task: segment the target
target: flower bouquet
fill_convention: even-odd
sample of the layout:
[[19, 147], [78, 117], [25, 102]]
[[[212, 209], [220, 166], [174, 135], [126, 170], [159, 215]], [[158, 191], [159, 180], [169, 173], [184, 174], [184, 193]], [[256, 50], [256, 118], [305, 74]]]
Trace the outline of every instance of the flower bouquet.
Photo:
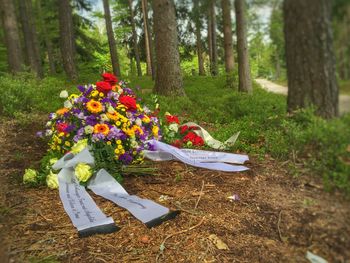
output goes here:
[[113, 74], [105, 73], [102, 80], [93, 85], [78, 86], [78, 92], [70, 94], [65, 90], [60, 93], [60, 97], [64, 100], [64, 107], [50, 114], [45, 130], [37, 134], [48, 139], [49, 150], [41, 163], [41, 168], [39, 172], [27, 168], [24, 177], [24, 183], [35, 184], [46, 181], [47, 185], [52, 188], [58, 188], [57, 176], [51, 166], [60, 158], [67, 153], [77, 154], [88, 146], [95, 159], [94, 169], [83, 162], [75, 167], [75, 173], [80, 183], [84, 184], [89, 180], [95, 170], [103, 168], [110, 172], [119, 182], [121, 178], [121, 171], [127, 166], [131, 170], [134, 164], [142, 164], [144, 159], [143, 150], [152, 146], [145, 142], [149, 140], [161, 138], [158, 118], [154, 116], [149, 108], [140, 105], [135, 94], [124, 81], [119, 81]]

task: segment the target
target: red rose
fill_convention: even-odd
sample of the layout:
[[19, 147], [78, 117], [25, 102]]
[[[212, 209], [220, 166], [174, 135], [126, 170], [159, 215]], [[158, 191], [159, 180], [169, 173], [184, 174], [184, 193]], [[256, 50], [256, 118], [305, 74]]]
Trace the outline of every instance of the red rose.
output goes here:
[[179, 120], [177, 116], [170, 115], [166, 115], [166, 119], [168, 123], [175, 123], [179, 124]]
[[103, 81], [99, 82], [97, 82], [96, 85], [98, 91], [103, 93], [106, 94], [111, 90], [112, 90], [112, 85], [111, 87], [110, 83]]
[[59, 123], [56, 125], [56, 129], [57, 129], [59, 133], [64, 132], [65, 134], [65, 131], [69, 125], [66, 123]]
[[183, 134], [190, 128], [186, 125], [184, 125], [180, 127], [180, 134]]
[[175, 140], [172, 144], [174, 147], [181, 148], [183, 144], [184, 143], [180, 140], [179, 139]]
[[105, 82], [108, 82], [111, 86], [115, 86], [118, 81], [117, 77], [113, 74], [109, 73], [105, 73], [103, 74], [102, 75], [102, 76]]
[[191, 132], [190, 132], [185, 136], [184, 136], [183, 140], [185, 143], [189, 141], [191, 141], [193, 143], [195, 139], [197, 136], [195, 133]]
[[194, 145], [197, 146], [203, 146], [204, 144], [204, 140], [199, 136], [195, 137], [195, 138], [193, 142]]
[[128, 96], [123, 95], [119, 97], [119, 102], [123, 104], [127, 109], [132, 110], [136, 110], [137, 106], [136, 108], [136, 102], [135, 98], [133, 98], [129, 96]]

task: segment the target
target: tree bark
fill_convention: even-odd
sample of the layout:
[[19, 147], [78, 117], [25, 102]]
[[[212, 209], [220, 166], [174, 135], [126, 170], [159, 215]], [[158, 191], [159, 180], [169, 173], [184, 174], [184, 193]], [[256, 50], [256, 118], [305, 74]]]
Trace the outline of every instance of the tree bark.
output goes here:
[[116, 42], [114, 36], [110, 12], [109, 0], [103, 0], [104, 11], [106, 27], [110, 52], [113, 71], [113, 72], [116, 76], [120, 76], [120, 68]]
[[217, 50], [216, 29], [216, 19], [215, 4], [215, 0], [210, 0], [209, 10], [210, 22], [211, 42], [212, 48], [211, 52], [212, 54], [211, 69], [211, 73], [214, 77], [215, 76], [218, 74], [217, 63], [218, 59]]
[[285, 0], [283, 8], [284, 16], [284, 29], [286, 48], [287, 74], [288, 76], [288, 97], [287, 99], [288, 111], [291, 112], [299, 108], [304, 108], [313, 105], [316, 107], [316, 113], [325, 118], [330, 118], [338, 115], [338, 87], [336, 79], [335, 58], [333, 52], [333, 45], [331, 15], [331, 1], [327, 0]]
[[222, 0], [221, 2], [223, 17], [224, 44], [225, 64], [225, 68], [227, 76], [227, 84], [229, 87], [233, 87], [234, 83], [234, 78], [233, 74], [234, 66], [233, 42], [232, 34], [232, 30], [231, 9], [230, 0]]
[[169, 96], [184, 96], [185, 94], [183, 87], [183, 83], [180, 65], [180, 58], [178, 48], [178, 37], [175, 13], [175, 8], [173, 0], [153, 0], [154, 26], [156, 49], [156, 59], [157, 63], [155, 84], [154, 91], [159, 94]]
[[142, 75], [139, 52], [138, 47], [138, 43], [136, 29], [134, 18], [133, 2], [132, 0], [128, 0], [130, 12], [131, 22], [132, 29], [133, 43], [133, 47], [136, 61], [138, 76], [142, 76]]
[[198, 58], [198, 69], [199, 75], [204, 76], [205, 74], [204, 64], [203, 57], [203, 49], [201, 39], [201, 26], [199, 12], [199, 0], [194, 0], [194, 14], [196, 37], [197, 54]]
[[60, 39], [60, 43], [61, 55], [64, 69], [68, 77], [72, 80], [76, 80], [78, 76], [75, 61], [75, 41], [73, 25], [72, 13], [72, 9], [69, 0], [59, 0], [58, 3], [59, 21]]
[[17, 22], [15, 12], [14, 4], [12, 0], [0, 0], [0, 11], [3, 25], [4, 29], [4, 35], [5, 43], [7, 50], [7, 58], [10, 72], [15, 73], [20, 72], [22, 69], [23, 60], [21, 51], [19, 34]]
[[33, 19], [32, 8], [32, 4], [31, 0], [19, 0], [19, 7], [21, 19], [22, 29], [24, 38], [25, 48], [26, 60], [32, 71], [39, 77], [43, 77], [43, 71], [41, 62], [41, 58], [39, 48], [35, 23]]
[[149, 23], [148, 18], [148, 4], [147, 0], [141, 0], [142, 2], [142, 7], [144, 26], [145, 39], [146, 55], [147, 75], [152, 77], [152, 79], [155, 79], [155, 67], [153, 51], [152, 39], [152, 35], [150, 31]]
[[44, 39], [45, 44], [46, 48], [48, 61], [50, 74], [52, 74], [52, 75], [56, 74], [56, 70], [54, 58], [53, 51], [52, 43], [48, 35], [48, 34], [45, 22], [43, 16], [41, 8], [41, 0], [37, 0], [37, 10], [40, 23], [41, 32]]
[[245, 4], [244, 0], [235, 0], [235, 8], [236, 22], [237, 44], [238, 61], [239, 83], [239, 91], [242, 92], [252, 93], [252, 84], [250, 68], [249, 61], [249, 55], [247, 41], [247, 28], [245, 14]]

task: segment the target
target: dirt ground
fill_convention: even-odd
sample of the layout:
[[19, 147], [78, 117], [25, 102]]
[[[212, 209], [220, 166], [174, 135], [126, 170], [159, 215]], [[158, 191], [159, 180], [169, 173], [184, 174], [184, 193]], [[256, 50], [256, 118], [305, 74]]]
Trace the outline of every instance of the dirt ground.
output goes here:
[[[226, 173], [194, 168], [175, 162], [158, 164], [159, 174], [151, 176], [126, 176], [124, 186], [129, 193], [153, 200], [173, 209], [181, 210], [181, 214], [175, 219], [168, 221], [157, 227], [150, 229], [134, 218], [125, 210], [108, 201], [91, 194], [97, 203], [108, 216], [112, 216], [121, 230], [111, 234], [97, 235], [86, 238], [79, 238], [75, 229], [63, 209], [57, 191], [41, 188], [27, 188], [21, 182], [24, 169], [37, 164], [46, 149], [46, 145], [35, 137], [35, 132], [40, 129], [41, 119], [24, 128], [12, 121], [2, 120], [0, 126], [0, 241], [0, 262], [308, 262], [305, 257], [307, 250], [332, 262], [350, 262], [350, 201], [345, 199], [343, 195], [337, 192], [330, 194], [323, 190], [322, 181], [312, 176], [293, 177], [287, 173], [285, 164], [277, 162], [267, 157], [262, 161], [252, 160], [247, 164], [252, 170], [241, 173]], [[219, 249], [210, 236], [213, 235], [227, 245], [229, 249]], [[226, 197], [237, 194], [240, 200], [232, 201]]]

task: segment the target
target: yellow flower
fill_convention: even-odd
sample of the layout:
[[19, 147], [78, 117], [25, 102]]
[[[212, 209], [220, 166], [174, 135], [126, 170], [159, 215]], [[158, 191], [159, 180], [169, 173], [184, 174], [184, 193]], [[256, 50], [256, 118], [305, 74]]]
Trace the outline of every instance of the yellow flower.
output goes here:
[[51, 189], [58, 189], [59, 185], [58, 184], [58, 179], [57, 174], [53, 173], [50, 169], [50, 173], [49, 173], [46, 178], [46, 182], [47, 186]]
[[101, 97], [105, 96], [104, 95], [104, 93], [100, 92], [99, 95]]
[[109, 113], [109, 112], [106, 114], [108, 118], [115, 121], [119, 118], [119, 114], [115, 111], [113, 113]]
[[32, 183], [36, 183], [37, 181], [37, 171], [32, 169], [27, 169], [26, 168], [25, 173], [23, 177], [23, 181], [25, 184]]
[[72, 94], [67, 98], [70, 100], [71, 100], [75, 99], [79, 97], [77, 94]]
[[120, 126], [121, 124], [120, 120], [119, 122], [118, 120], [116, 123], [117, 126]]
[[59, 160], [57, 158], [51, 158], [49, 161], [50, 166], [51, 165], [53, 165]]
[[115, 149], [115, 151], [114, 151], [117, 156], [120, 152], [119, 149]]
[[104, 124], [96, 124], [94, 127], [94, 133], [101, 133], [105, 135], [108, 135], [109, 131], [109, 129], [108, 125]]
[[121, 144], [122, 143], [121, 140], [117, 140], [116, 142], [117, 144]]
[[86, 106], [88, 110], [92, 113], [97, 113], [101, 112], [103, 108], [102, 109], [102, 105], [99, 101], [93, 100], [89, 100], [91, 101], [87, 102]]
[[134, 125], [132, 128], [134, 132], [138, 131], [141, 136], [143, 134], [143, 130], [139, 127], [140, 126]]
[[57, 116], [58, 115], [62, 115], [70, 110], [66, 108], [62, 108], [56, 111]]
[[152, 128], [152, 132], [155, 137], [158, 138], [159, 127], [157, 126], [153, 126]]
[[111, 145], [111, 141], [107, 141], [107, 145]]
[[134, 137], [135, 135], [134, 131], [131, 129], [123, 129], [124, 133], [125, 133], [130, 137]]
[[123, 149], [123, 147], [120, 143], [117, 147], [118, 151], [119, 150]]
[[69, 147], [71, 145], [69, 141], [67, 141], [66, 140], [65, 145]]
[[79, 181], [82, 182], [86, 182], [92, 175], [91, 167], [88, 165], [84, 163], [79, 163], [75, 168], [75, 174]]
[[150, 122], [150, 118], [147, 116], [145, 114], [142, 120], [144, 123], [148, 124]]
[[87, 139], [84, 139], [80, 140], [74, 144], [71, 148], [71, 152], [74, 154], [76, 154], [80, 152], [85, 148], [86, 148], [88, 140]]
[[91, 96], [94, 97], [98, 96], [99, 94], [100, 93], [96, 90], [94, 90], [91, 92]]

